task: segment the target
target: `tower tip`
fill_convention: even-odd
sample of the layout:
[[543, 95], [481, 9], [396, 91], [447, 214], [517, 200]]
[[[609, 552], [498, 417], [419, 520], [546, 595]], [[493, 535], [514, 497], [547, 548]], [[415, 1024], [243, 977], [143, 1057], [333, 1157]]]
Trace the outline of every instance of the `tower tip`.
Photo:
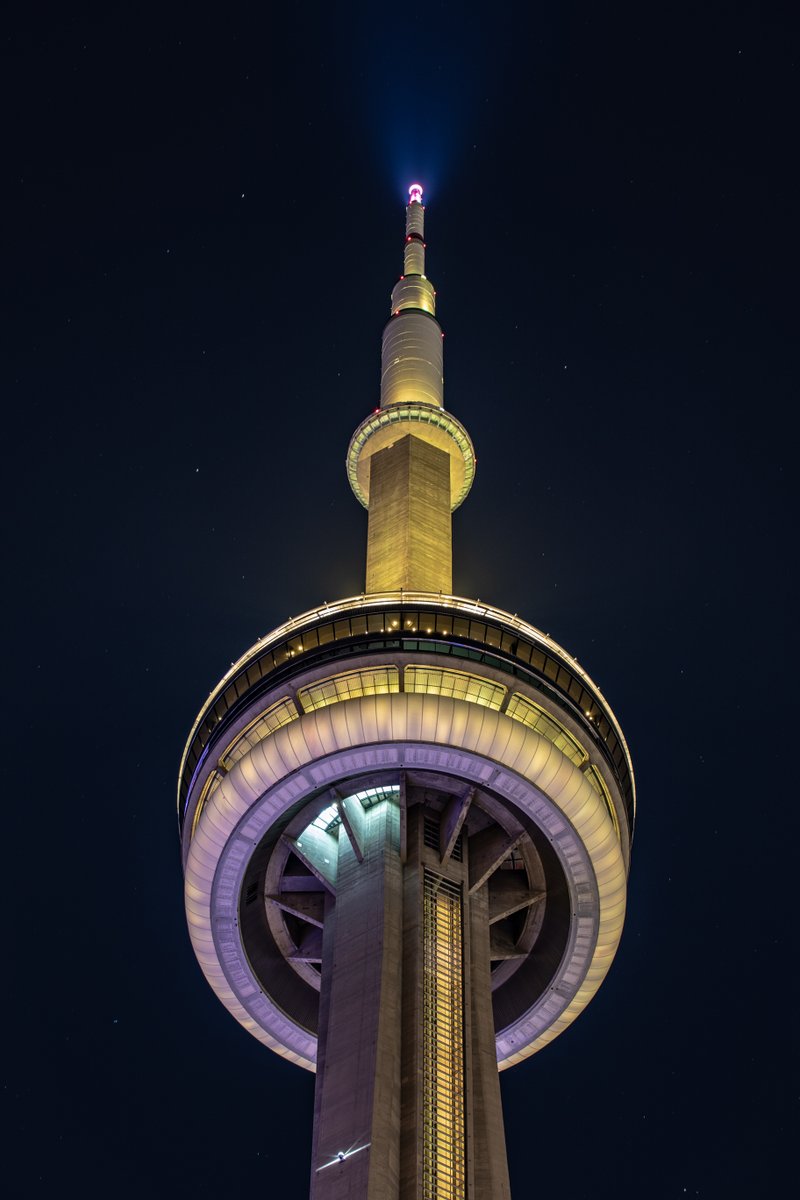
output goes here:
[[409, 203], [422, 203], [423, 187], [418, 183], [412, 183], [409, 187]]

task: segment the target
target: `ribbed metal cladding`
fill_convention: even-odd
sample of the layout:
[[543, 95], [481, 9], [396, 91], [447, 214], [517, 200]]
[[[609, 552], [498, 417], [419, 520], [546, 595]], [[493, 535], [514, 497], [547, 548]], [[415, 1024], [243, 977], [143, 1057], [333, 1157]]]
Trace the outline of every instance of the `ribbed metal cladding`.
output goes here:
[[404, 275], [425, 275], [425, 248], [423, 243], [414, 237], [405, 243], [404, 258]]
[[392, 312], [396, 313], [407, 308], [417, 308], [435, 316], [435, 295], [432, 283], [421, 276], [406, 276], [397, 283], [393, 289], [391, 298]]
[[407, 207], [406, 212], [406, 235], [416, 234], [424, 240], [424, 207], [416, 201], [412, 201]]
[[466, 1193], [465, 1140], [464, 983], [463, 944], [463, 903], [461, 886], [425, 868], [423, 891], [423, 1161], [422, 1200], [464, 1200]]
[[443, 358], [441, 330], [435, 319], [422, 313], [404, 312], [390, 320], [384, 330], [382, 349], [381, 408], [396, 403], [423, 403], [443, 407]]

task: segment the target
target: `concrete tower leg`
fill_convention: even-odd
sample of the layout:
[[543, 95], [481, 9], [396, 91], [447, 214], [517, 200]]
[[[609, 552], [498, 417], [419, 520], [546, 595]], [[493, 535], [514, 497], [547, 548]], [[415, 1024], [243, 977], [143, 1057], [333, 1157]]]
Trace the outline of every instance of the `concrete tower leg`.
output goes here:
[[511, 1200], [492, 1006], [488, 887], [484, 884], [469, 897], [470, 961], [470, 1076], [468, 1124], [468, 1148], [474, 1200]]
[[417, 848], [419, 807], [408, 812], [408, 857], [403, 874], [404, 899], [403, 922], [403, 977], [401, 1123], [401, 1169], [400, 1200], [418, 1200], [422, 1166], [423, 1144], [422, 1048], [421, 1041], [422, 1015], [422, 967], [419, 950], [422, 936], [422, 907], [421, 870]]
[[[425, 823], [439, 823], [446, 829], [449, 809], [440, 814], [417, 804], [408, 813], [408, 856], [404, 871], [402, 1103], [400, 1200], [422, 1200], [430, 1194], [467, 1196], [472, 1200], [511, 1200], [496, 1052], [492, 1005], [488, 894], [485, 884], [468, 893], [468, 838], [451, 838], [439, 850], [424, 834]], [[461, 1020], [448, 1022], [448, 1014], [431, 1005], [430, 955], [426, 950], [425, 894], [433, 877], [460, 892], [461, 980], [450, 995], [454, 1004], [459, 995], [463, 1006]], [[437, 1058], [435, 1085], [440, 1101], [433, 1109], [425, 1095], [426, 1041]], [[438, 1001], [448, 1003], [447, 962], [439, 958]], [[424, 1145], [429, 1137], [441, 1139], [433, 1154], [433, 1177], [426, 1180], [431, 1171], [431, 1150]], [[463, 1044], [463, 1056], [453, 1055], [451, 1041], [455, 1034]], [[453, 1149], [461, 1140], [461, 1170]], [[458, 856], [449, 856], [458, 843]]]
[[343, 830], [340, 835], [336, 902], [324, 926], [320, 1012], [320, 1051], [315, 1096], [314, 1141], [312, 1149], [311, 1200], [391, 1200], [399, 1195], [400, 1102], [401, 959], [397, 952], [402, 936], [402, 884], [399, 851], [399, 812], [395, 805], [385, 803], [365, 812], [358, 853]]

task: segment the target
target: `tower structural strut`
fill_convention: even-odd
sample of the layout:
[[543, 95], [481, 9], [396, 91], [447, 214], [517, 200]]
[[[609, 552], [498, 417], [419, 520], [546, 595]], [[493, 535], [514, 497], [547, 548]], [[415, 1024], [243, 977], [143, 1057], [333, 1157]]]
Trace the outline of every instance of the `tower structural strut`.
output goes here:
[[310, 1192], [314, 1200], [499, 1200], [510, 1195], [498, 1073], [543, 1048], [580, 1014], [607, 974], [622, 933], [635, 806], [634, 772], [622, 732], [601, 690], [569, 654], [539, 630], [502, 610], [452, 595], [452, 514], [471, 489], [476, 458], [466, 429], [444, 406], [442, 344], [434, 289], [426, 273], [422, 187], [414, 184], [406, 210], [403, 274], [395, 285], [382, 343], [380, 405], [360, 423], [347, 448], [347, 479], [368, 514], [366, 592], [297, 616], [247, 650], [211, 693], [194, 724], [182, 759], [178, 794], [188, 927], [200, 966], [221, 1001], [253, 1037], [316, 1075]]

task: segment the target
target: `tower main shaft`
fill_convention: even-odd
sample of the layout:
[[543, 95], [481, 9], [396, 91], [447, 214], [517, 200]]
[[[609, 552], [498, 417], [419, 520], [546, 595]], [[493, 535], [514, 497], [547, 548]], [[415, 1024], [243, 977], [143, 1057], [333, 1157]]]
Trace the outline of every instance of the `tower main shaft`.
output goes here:
[[[493, 1023], [488, 890], [480, 885], [488, 840], [463, 836], [463, 825], [473, 797], [444, 779], [419, 781], [404, 773], [393, 797], [372, 805], [338, 836], [336, 846], [310, 841], [306, 830], [293, 844], [295, 853], [318, 875], [336, 859], [336, 901], [322, 928], [320, 1024], [311, 1182], [311, 1200], [402, 1197], [411, 1200], [502, 1200], [510, 1196]], [[493, 827], [490, 853], [503, 858], [516, 839]], [[520, 879], [522, 904], [534, 902]], [[347, 801], [340, 809], [343, 823], [347, 816]]]

